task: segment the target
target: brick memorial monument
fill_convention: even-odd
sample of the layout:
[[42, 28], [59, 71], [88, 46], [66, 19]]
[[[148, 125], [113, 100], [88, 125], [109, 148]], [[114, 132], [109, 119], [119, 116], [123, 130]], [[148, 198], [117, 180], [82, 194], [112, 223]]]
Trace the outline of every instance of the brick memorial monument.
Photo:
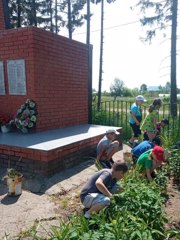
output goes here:
[[[28, 27], [13, 29], [6, 29], [3, 7], [3, 0], [0, 0], [0, 114], [5, 114], [14, 115], [19, 107], [28, 99], [32, 99], [37, 103], [38, 111], [38, 118], [36, 126], [36, 134], [40, 134], [44, 131], [56, 129], [63, 129], [74, 126], [79, 126], [88, 124], [88, 49], [87, 45], [35, 27]], [[32, 138], [32, 134], [23, 136], [23, 134], [10, 133], [15, 142], [14, 144], [6, 140], [7, 136], [0, 136], [5, 139], [0, 141], [0, 165], [5, 166], [9, 165], [7, 159], [11, 161], [11, 166], [16, 166], [17, 160], [21, 170], [46, 174], [51, 174], [62, 169], [73, 165], [77, 163], [75, 153], [81, 148], [85, 152], [95, 146], [102, 134], [84, 139], [84, 144], [80, 141], [72, 142], [65, 146], [56, 146], [50, 149], [33, 147], [35, 145], [29, 145], [19, 144], [25, 139]], [[71, 164], [64, 164], [68, 162], [69, 153], [71, 156]]]

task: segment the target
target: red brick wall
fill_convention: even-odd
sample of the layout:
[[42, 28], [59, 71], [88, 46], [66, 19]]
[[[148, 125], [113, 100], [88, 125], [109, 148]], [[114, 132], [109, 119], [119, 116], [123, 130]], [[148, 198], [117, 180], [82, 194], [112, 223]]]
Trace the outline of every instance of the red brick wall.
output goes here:
[[[38, 106], [38, 115], [37, 130], [43, 130], [88, 123], [88, 84], [87, 47], [86, 45], [46, 31], [33, 27], [23, 28], [0, 31], [0, 61], [4, 61], [5, 71], [5, 78], [6, 96], [0, 96], [0, 113], [15, 114], [20, 105], [28, 98], [35, 100]], [[8, 90], [7, 71], [6, 60], [25, 59], [26, 69], [27, 96], [15, 96], [9, 95]]]
[[4, 15], [3, 10], [3, 0], [0, 0], [0, 31], [5, 29]]
[[[39, 150], [28, 148], [18, 147], [3, 145], [0, 146], [0, 167], [6, 168], [9, 167], [14, 168], [19, 171], [24, 175], [31, 174], [35, 174], [52, 175], [55, 173], [59, 172], [76, 165], [80, 163], [91, 159], [94, 164], [93, 156], [95, 160], [97, 143], [105, 135], [103, 134], [96, 136], [80, 141], [75, 142], [49, 151]], [[120, 143], [120, 149], [122, 149], [122, 129], [120, 129], [121, 135], [118, 135], [118, 139]]]

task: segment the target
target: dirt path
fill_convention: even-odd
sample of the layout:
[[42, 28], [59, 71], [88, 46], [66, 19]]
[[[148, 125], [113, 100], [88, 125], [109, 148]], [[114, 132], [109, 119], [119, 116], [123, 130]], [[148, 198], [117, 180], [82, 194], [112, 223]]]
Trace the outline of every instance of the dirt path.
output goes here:
[[[41, 236], [46, 235], [49, 230], [51, 225], [55, 224], [59, 225], [59, 219], [61, 219], [75, 211], [80, 204], [79, 195], [80, 188], [97, 169], [91, 160], [81, 164], [71, 169], [65, 171], [47, 179], [43, 178], [25, 179], [22, 194], [18, 196], [11, 197], [7, 195], [7, 188], [6, 183], [0, 181], [0, 240], [13, 240], [28, 239], [29, 233], [33, 231], [38, 227], [38, 233]], [[1, 177], [5, 174], [0, 171]]]
[[174, 227], [179, 230], [180, 230], [180, 192], [177, 186], [172, 184], [172, 181], [170, 181], [170, 183], [168, 185], [167, 191], [169, 198], [167, 202], [165, 207], [165, 211], [168, 217], [170, 225], [168, 226], [170, 227]]

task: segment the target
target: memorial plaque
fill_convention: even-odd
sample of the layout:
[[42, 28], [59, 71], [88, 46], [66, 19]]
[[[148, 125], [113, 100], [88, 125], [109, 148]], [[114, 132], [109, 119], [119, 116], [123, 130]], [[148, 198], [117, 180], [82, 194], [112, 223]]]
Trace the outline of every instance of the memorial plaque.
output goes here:
[[19, 59], [21, 60], [11, 60], [7, 61], [7, 71], [8, 75], [9, 93], [11, 95], [26, 95], [26, 82], [25, 67], [25, 63], [24, 59]]
[[0, 61], [0, 95], [5, 95], [5, 89], [4, 74], [4, 66], [2, 61]]

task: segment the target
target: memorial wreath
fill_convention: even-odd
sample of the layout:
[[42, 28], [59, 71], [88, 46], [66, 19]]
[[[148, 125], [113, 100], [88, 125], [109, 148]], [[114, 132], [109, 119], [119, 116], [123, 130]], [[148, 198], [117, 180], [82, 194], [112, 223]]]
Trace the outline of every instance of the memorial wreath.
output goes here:
[[22, 132], [25, 133], [27, 133], [34, 129], [36, 127], [37, 117], [37, 105], [35, 101], [27, 99], [25, 103], [19, 108], [15, 117], [13, 120], [13, 123], [16, 127], [18, 129]]

